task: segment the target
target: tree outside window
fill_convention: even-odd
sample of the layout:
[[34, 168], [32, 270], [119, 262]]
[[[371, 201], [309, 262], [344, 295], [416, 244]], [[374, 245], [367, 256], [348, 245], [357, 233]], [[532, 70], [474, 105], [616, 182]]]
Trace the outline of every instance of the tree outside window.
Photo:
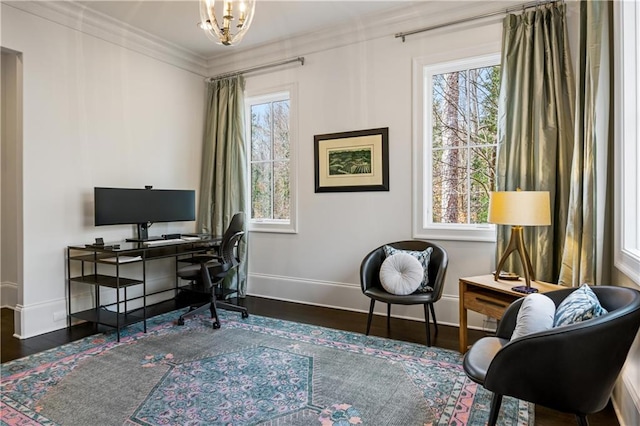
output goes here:
[[477, 67], [467, 67], [438, 73], [426, 72], [425, 76], [428, 80], [424, 86], [430, 88], [431, 107], [425, 106], [425, 125], [430, 126], [430, 131], [431, 175], [431, 193], [425, 195], [425, 201], [428, 205], [429, 216], [428, 221], [433, 224], [487, 224], [489, 193], [495, 189], [496, 175], [498, 98], [500, 70], [498, 65]]
[[250, 154], [251, 186], [250, 191], [251, 219], [258, 221], [289, 222], [290, 215], [290, 101], [287, 97], [275, 95], [271, 99], [263, 97], [254, 103], [249, 99], [250, 123]]

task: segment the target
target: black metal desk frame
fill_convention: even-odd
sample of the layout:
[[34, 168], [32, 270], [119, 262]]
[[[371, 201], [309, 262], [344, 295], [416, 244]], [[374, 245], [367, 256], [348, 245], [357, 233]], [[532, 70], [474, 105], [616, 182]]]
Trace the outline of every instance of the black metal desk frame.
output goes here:
[[[176, 272], [178, 258], [202, 253], [220, 244], [221, 238], [204, 237], [198, 240], [158, 245], [147, 245], [137, 242], [127, 242], [107, 243], [103, 246], [89, 245], [73, 245], [67, 247], [67, 323], [70, 328], [73, 318], [115, 328], [118, 342], [120, 339], [120, 330], [124, 327], [139, 322], [143, 322], [143, 330], [147, 332], [147, 297], [171, 291], [177, 293], [179, 287], [177, 275], [175, 287], [148, 293], [146, 287], [147, 261], [168, 258], [176, 258]], [[75, 282], [94, 286], [94, 307], [87, 310], [72, 312], [72, 284]], [[121, 270], [132, 264], [136, 264], [142, 262], [142, 279], [132, 279], [121, 276]], [[100, 287], [115, 289], [117, 301], [102, 305], [100, 300]], [[127, 294], [127, 288], [142, 285], [142, 295], [129, 298]], [[108, 275], [99, 273], [100, 264], [115, 267], [115, 274]], [[131, 310], [127, 309], [127, 303], [142, 298], [142, 307]], [[72, 276], [72, 262], [80, 262], [80, 274]], [[120, 290], [125, 291], [122, 299]], [[132, 257], [140, 259], [131, 261]], [[85, 264], [91, 265], [85, 268]]]

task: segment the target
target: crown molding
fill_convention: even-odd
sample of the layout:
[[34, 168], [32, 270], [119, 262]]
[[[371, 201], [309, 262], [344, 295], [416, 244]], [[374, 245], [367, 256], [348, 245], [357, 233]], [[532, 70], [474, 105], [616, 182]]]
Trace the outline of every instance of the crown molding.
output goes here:
[[[481, 16], [488, 13], [506, 9], [507, 5], [512, 4], [518, 0], [482, 1], [435, 1], [418, 2], [380, 13], [363, 16], [356, 26], [348, 26], [341, 25], [267, 43], [239, 51], [217, 54], [208, 58], [208, 75], [217, 75], [253, 66], [260, 63], [270, 62], [277, 58], [302, 56], [384, 37], [393, 38], [397, 32], [413, 30], [455, 21], [467, 17]], [[455, 31], [459, 26], [453, 26], [436, 30], [440, 32]], [[420, 39], [424, 34], [407, 36], [407, 43], [412, 39]], [[402, 40], [398, 39], [397, 44], [402, 45]]]
[[[81, 32], [202, 76], [217, 75], [284, 57], [301, 56], [384, 37], [393, 37], [395, 33], [454, 21], [461, 18], [480, 15], [502, 9], [520, 0], [476, 1], [447, 1], [443, 0], [419, 1], [398, 7], [391, 10], [363, 16], [356, 25], [341, 25], [274, 41], [249, 48], [226, 52], [206, 57], [87, 7], [73, 0], [61, 1], [2, 1], [7, 5], [47, 20]], [[436, 31], [452, 31], [445, 28]], [[420, 35], [410, 36], [419, 39]]]
[[163, 62], [202, 76], [207, 74], [208, 60], [197, 54], [142, 30], [110, 17], [73, 1], [5, 1], [4, 4], [66, 27], [70, 28]]

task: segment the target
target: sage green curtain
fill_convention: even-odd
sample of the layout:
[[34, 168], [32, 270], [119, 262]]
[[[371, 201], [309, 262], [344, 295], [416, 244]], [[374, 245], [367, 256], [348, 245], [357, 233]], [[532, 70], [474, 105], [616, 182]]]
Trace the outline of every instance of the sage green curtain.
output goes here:
[[571, 173], [571, 189], [568, 222], [566, 229], [566, 237], [559, 282], [568, 286], [578, 286], [583, 283], [598, 284], [603, 280], [607, 281], [609, 277], [603, 275], [602, 261], [605, 237], [604, 229], [609, 156], [612, 130], [610, 111], [612, 110], [610, 97], [611, 89], [610, 59], [611, 47], [610, 25], [612, 3], [608, 1], [581, 1], [580, 8], [579, 75], [577, 89], [577, 109], [573, 161]]
[[[501, 84], [499, 100], [497, 189], [501, 191], [526, 190], [549, 191], [552, 211], [552, 225], [543, 227], [525, 227], [525, 243], [531, 258], [536, 279], [548, 282], [557, 282], [561, 261], [567, 220], [570, 185], [569, 177], [572, 158], [574, 101], [574, 83], [568, 43], [564, 5], [555, 3], [537, 7], [518, 15], [508, 14], [503, 21], [503, 32], [501, 70]], [[497, 257], [504, 252], [509, 241], [510, 227], [498, 226]], [[506, 269], [523, 273], [517, 256], [510, 256]]]
[[[207, 107], [205, 119], [201, 179], [197, 227], [203, 232], [221, 236], [228, 226], [234, 214], [238, 212], [246, 212], [247, 205], [246, 198], [247, 159], [245, 154], [244, 95], [244, 79], [241, 75], [207, 82]], [[238, 281], [234, 275], [229, 275], [223, 284], [227, 287], [238, 285], [238, 293], [243, 298], [246, 294], [248, 233], [246, 233], [239, 247], [241, 262], [238, 272]]]

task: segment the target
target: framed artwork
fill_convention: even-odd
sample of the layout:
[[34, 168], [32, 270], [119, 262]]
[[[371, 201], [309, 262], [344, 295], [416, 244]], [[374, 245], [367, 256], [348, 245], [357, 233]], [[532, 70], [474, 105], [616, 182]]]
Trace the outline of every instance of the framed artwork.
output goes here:
[[388, 134], [388, 128], [379, 128], [374, 129], [319, 135], [314, 136], [315, 182], [315, 192], [389, 191]]

